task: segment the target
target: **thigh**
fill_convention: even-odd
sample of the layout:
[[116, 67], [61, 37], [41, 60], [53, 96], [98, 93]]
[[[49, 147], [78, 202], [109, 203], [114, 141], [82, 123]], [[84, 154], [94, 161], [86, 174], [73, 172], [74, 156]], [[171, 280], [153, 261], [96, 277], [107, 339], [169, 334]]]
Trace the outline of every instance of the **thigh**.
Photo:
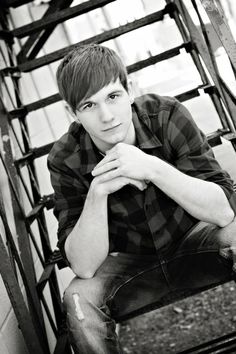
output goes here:
[[157, 255], [158, 261], [151, 264], [140, 271], [134, 276], [129, 278], [124, 282], [121, 283], [111, 295], [108, 300], [113, 318], [119, 321], [129, 318], [160, 306], [162, 299], [166, 297], [170, 292], [171, 290], [164, 271], [163, 270], [163, 265]]
[[201, 222], [188, 233], [183, 238], [180, 243], [173, 248], [166, 256], [166, 265], [169, 278], [170, 281], [175, 288], [199, 288], [216, 284], [232, 279], [234, 277], [234, 273], [236, 260], [236, 219], [234, 219], [232, 223], [223, 228], [221, 228], [215, 225]]
[[68, 311], [74, 308], [73, 298], [73, 294], [79, 295], [80, 301], [92, 304], [101, 309], [108, 308], [112, 317], [117, 320], [121, 317], [155, 302], [169, 292], [169, 286], [167, 282], [160, 263], [157, 256], [128, 255], [119, 253], [115, 256], [109, 256], [98, 270], [93, 278], [89, 279], [82, 279], [75, 277], [65, 292], [64, 299], [64, 303]]
[[219, 251], [230, 248], [235, 249], [236, 247], [236, 217], [232, 222], [226, 226], [222, 228], [216, 225], [204, 222], [200, 222], [187, 233], [173, 250], [175, 254], [180, 255], [178, 254], [188, 253], [192, 251], [202, 251], [206, 250]]
[[64, 295], [64, 299], [70, 297], [74, 294], [78, 294], [79, 296], [87, 301], [91, 302], [97, 306], [101, 306], [108, 300], [112, 298], [119, 288], [123, 285], [132, 281], [132, 279], [139, 277], [139, 275], [150, 269], [155, 268], [158, 263], [157, 257], [151, 256], [142, 256], [129, 254], [117, 253], [118, 254], [109, 255], [91, 279], [83, 279], [76, 277], [73, 279], [65, 291]]

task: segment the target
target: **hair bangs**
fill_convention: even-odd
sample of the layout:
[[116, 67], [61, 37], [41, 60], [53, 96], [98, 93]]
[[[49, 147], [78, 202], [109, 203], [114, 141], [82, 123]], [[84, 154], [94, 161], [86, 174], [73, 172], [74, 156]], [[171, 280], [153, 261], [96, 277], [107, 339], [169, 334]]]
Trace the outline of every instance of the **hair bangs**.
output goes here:
[[119, 78], [122, 85], [128, 92], [127, 76], [127, 72], [125, 67], [119, 56], [111, 49], [95, 44], [80, 46], [67, 55], [61, 65], [59, 66], [57, 74], [58, 87], [62, 97], [68, 102], [74, 112], [75, 113], [79, 103], [83, 100], [87, 99], [112, 82], [114, 82]]
[[107, 67], [101, 66], [91, 65], [86, 72], [84, 71], [82, 75], [78, 75], [77, 80], [77, 86], [80, 89], [75, 92], [76, 97], [75, 98], [76, 106], [83, 100], [85, 100], [97, 93], [100, 90], [111, 82], [115, 82], [118, 77], [118, 73], [110, 70], [109, 71]]

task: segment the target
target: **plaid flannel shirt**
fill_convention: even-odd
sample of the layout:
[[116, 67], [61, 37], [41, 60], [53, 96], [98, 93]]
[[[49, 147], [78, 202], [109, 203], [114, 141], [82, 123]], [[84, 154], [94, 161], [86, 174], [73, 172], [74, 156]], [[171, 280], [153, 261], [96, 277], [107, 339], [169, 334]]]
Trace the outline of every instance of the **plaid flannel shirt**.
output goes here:
[[[133, 121], [136, 133], [137, 146], [146, 153], [157, 157], [172, 165], [187, 175], [216, 183], [223, 189], [233, 209], [236, 213], [236, 196], [233, 190], [233, 184], [228, 173], [222, 170], [215, 158], [205, 136], [196, 125], [187, 109], [174, 98], [149, 94], [137, 98], [133, 105]], [[164, 193], [155, 184], [150, 183], [145, 191], [140, 191], [129, 184], [108, 197], [108, 216], [110, 251], [120, 251], [128, 253], [145, 254], [151, 254], [160, 249], [167, 248], [177, 241], [198, 221]], [[80, 216], [92, 178], [91, 171], [102, 158], [87, 132], [76, 122], [72, 122], [68, 132], [61, 137], [54, 145], [48, 157], [48, 165], [51, 175], [51, 180], [55, 193], [55, 202], [54, 213], [59, 222], [58, 235], [58, 245], [64, 255], [64, 243], [67, 237], [72, 230]], [[93, 237], [100, 237], [96, 233]]]

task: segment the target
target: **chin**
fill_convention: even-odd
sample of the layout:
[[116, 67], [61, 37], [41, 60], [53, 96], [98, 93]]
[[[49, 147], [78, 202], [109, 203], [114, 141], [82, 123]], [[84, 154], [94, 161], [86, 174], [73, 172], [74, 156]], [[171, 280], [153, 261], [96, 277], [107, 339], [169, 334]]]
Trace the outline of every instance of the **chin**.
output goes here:
[[110, 142], [110, 143], [115, 145], [119, 143], [124, 142], [125, 138], [125, 137], [122, 133], [122, 136], [120, 133], [119, 135], [113, 136]]

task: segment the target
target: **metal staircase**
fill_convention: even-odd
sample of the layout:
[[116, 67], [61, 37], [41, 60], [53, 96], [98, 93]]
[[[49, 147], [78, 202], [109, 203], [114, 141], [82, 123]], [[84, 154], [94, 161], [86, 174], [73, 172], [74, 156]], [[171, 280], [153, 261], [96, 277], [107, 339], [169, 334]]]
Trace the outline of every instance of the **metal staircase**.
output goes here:
[[[17, 246], [8, 224], [6, 209], [2, 201], [0, 205], [1, 217], [5, 230], [8, 250], [0, 237], [0, 270], [7, 289], [27, 346], [30, 353], [50, 353], [45, 324], [45, 317], [56, 339], [56, 344], [53, 353], [72, 353], [67, 338], [56, 269], [66, 267], [58, 250], [53, 250], [50, 241], [50, 231], [47, 226], [46, 215], [53, 206], [53, 195], [41, 195], [35, 164], [35, 160], [48, 154], [54, 142], [38, 147], [31, 147], [27, 119], [27, 115], [62, 100], [58, 93], [25, 105], [21, 98], [20, 81], [23, 73], [32, 72], [38, 68], [48, 65], [62, 58], [75, 44], [63, 48], [42, 56], [37, 56], [57, 26], [68, 20], [105, 6], [115, 0], [92, 0], [73, 6], [72, 0], [51, 0], [45, 13], [42, 18], [17, 28], [10, 28], [10, 10], [30, 2], [26, 0], [4, 0], [1, 5], [0, 20], [0, 51], [2, 66], [0, 71], [2, 98], [0, 102], [0, 126], [2, 142], [0, 153], [1, 162], [8, 180], [17, 234], [20, 235]], [[213, 147], [222, 144], [222, 137], [230, 142], [236, 150], [236, 97], [219, 72], [212, 48], [210, 39], [200, 11], [200, 3], [193, 0], [166, 0], [166, 6], [160, 10], [115, 28], [110, 29], [86, 39], [79, 43], [101, 43], [114, 39], [134, 30], [163, 20], [169, 16], [174, 22], [182, 37], [182, 44], [173, 48], [127, 66], [128, 73], [130, 74], [155, 64], [186, 53], [190, 56], [200, 75], [202, 83], [194, 88], [175, 96], [182, 102], [198, 97], [204, 93], [209, 96], [221, 122], [221, 128], [208, 135], [208, 141]], [[201, 0], [202, 5], [208, 15], [215, 32], [227, 53], [234, 72], [236, 72], [236, 47], [219, 1], [213, 2]], [[188, 350], [183, 353], [212, 353], [221, 348], [219, 354], [236, 350], [236, 337], [234, 332], [228, 336]], [[34, 253], [38, 258], [42, 271], [38, 280], [34, 267]], [[20, 272], [27, 298], [24, 302], [18, 283], [18, 272]], [[171, 298], [164, 303], [155, 304], [150, 308], [140, 309], [139, 314], [172, 302]], [[198, 19], [199, 27], [195, 24], [188, 9], [190, 4]], [[16, 55], [15, 50], [18, 39], [26, 38]], [[194, 295], [183, 293], [178, 298]], [[50, 299], [52, 307], [48, 305], [48, 292]], [[18, 152], [16, 157], [13, 145]], [[130, 319], [138, 313], [132, 313]], [[47, 287], [47, 296], [44, 295]]]

